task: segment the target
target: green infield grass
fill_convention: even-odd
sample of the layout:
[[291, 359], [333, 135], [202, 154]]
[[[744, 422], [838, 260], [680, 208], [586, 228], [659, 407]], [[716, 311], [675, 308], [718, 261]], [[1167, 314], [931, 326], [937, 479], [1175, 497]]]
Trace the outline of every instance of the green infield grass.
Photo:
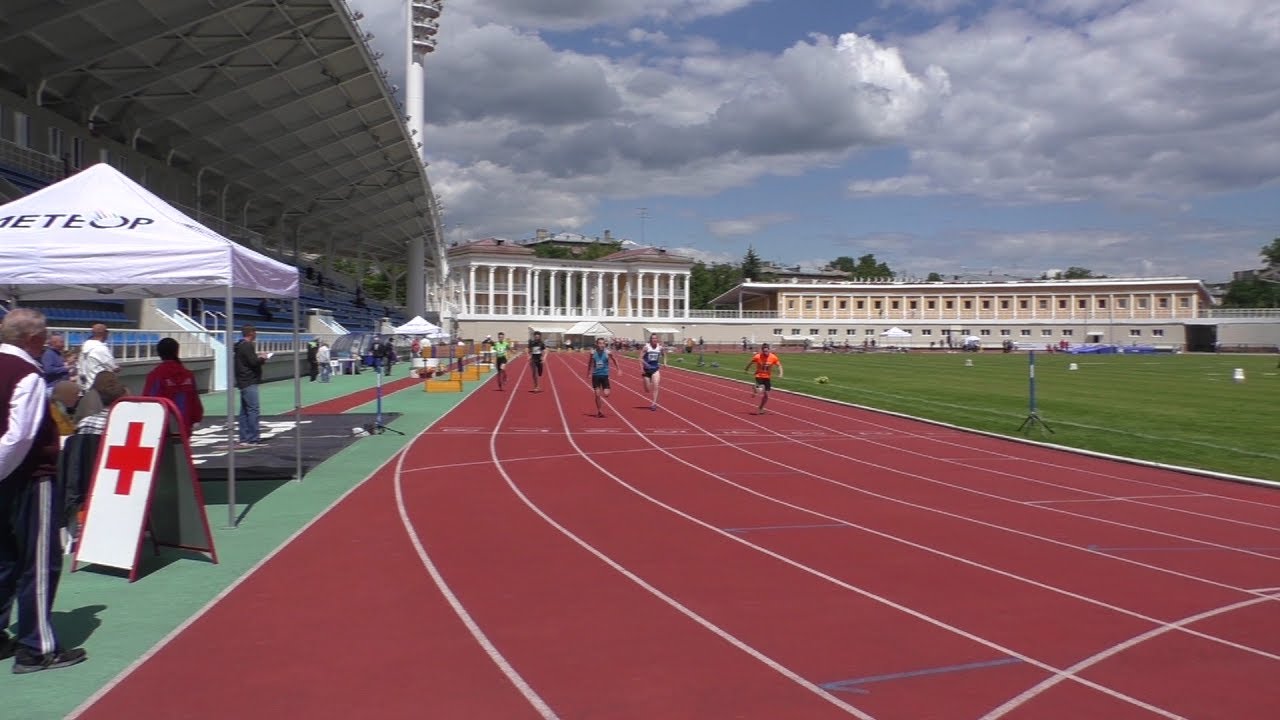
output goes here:
[[[1276, 356], [1172, 354], [1142, 355], [1074, 355], [1035, 353], [1037, 411], [1053, 433], [1034, 427], [1019, 431], [1029, 412], [1029, 370], [1027, 353], [781, 353], [785, 377], [774, 382], [776, 387], [971, 428], [1150, 461], [1280, 481], [1280, 372]], [[696, 369], [736, 379], [750, 379], [743, 369], [750, 355], [739, 353], [707, 353], [700, 368], [697, 354], [671, 355], [674, 366]], [[1244, 371], [1244, 382], [1233, 380], [1237, 367]]]

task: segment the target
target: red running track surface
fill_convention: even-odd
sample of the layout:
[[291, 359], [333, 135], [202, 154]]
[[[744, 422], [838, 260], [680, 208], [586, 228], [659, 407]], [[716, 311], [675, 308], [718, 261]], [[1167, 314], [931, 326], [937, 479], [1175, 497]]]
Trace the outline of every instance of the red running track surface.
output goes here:
[[777, 392], [759, 417], [746, 386], [673, 368], [664, 369], [660, 411], [650, 412], [635, 362], [625, 361], [604, 419], [596, 418], [582, 354], [551, 356], [542, 394], [530, 393], [525, 361], [513, 362], [506, 392], [489, 382], [177, 636], [103, 694], [83, 717], [334, 717], [366, 712], [389, 718], [931, 718], [1272, 718], [1280, 701], [1280, 492], [1046, 449]]

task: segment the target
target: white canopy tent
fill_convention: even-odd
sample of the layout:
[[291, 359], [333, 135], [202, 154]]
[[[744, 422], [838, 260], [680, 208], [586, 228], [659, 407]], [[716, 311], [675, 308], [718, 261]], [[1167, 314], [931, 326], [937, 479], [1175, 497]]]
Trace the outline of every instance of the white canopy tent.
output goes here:
[[565, 335], [572, 336], [613, 337], [614, 333], [601, 323], [592, 321], [582, 321], [575, 324], [566, 331]]
[[[297, 269], [244, 247], [201, 225], [107, 164], [100, 164], [0, 207], [0, 296], [15, 304], [57, 300], [185, 298], [225, 298], [227, 313], [228, 388], [234, 388], [233, 344], [230, 329], [234, 326], [233, 297], [293, 299], [293, 327], [297, 347], [299, 277]], [[300, 358], [294, 354], [297, 478], [302, 479]], [[228, 450], [228, 487], [229, 525], [236, 526], [235, 452]], [[235, 443], [235, 392], [227, 390], [227, 442]]]
[[912, 337], [912, 333], [895, 326], [879, 334], [883, 337], [898, 339], [906, 339]]
[[444, 336], [442, 328], [426, 320], [420, 316], [415, 316], [414, 318], [402, 325], [394, 329], [395, 334], [402, 335], [419, 335], [434, 339]]

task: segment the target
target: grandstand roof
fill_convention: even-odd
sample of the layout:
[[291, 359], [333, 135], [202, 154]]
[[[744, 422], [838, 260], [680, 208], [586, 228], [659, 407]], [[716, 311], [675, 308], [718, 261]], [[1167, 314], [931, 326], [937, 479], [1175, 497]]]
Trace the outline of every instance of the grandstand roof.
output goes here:
[[409, 237], [438, 238], [438, 217], [425, 170], [383, 73], [343, 0], [89, 0], [67, 3], [44, 0], [7, 0], [0, 21], [0, 83], [65, 116], [151, 156], [186, 169], [227, 206], [227, 219], [292, 244], [295, 229], [304, 251], [323, 252], [329, 236], [348, 249], [359, 240], [367, 258], [403, 259]]

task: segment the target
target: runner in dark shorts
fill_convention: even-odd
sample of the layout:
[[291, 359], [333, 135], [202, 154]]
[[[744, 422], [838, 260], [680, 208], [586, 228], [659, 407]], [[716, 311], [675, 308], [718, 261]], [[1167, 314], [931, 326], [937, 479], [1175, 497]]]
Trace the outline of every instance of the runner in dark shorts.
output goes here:
[[651, 335], [649, 343], [642, 347], [640, 356], [645, 390], [651, 394], [651, 404], [650, 409], [654, 411], [658, 410], [658, 401], [661, 367], [665, 362], [665, 356], [666, 350], [656, 333]]
[[508, 343], [503, 332], [498, 332], [497, 341], [492, 345], [492, 350], [494, 354], [494, 366], [497, 377], [498, 390], [502, 390], [505, 384], [507, 377], [505, 369], [509, 347]]
[[528, 345], [530, 357], [530, 368], [533, 386], [532, 392], [541, 392], [540, 385], [540, 381], [544, 371], [543, 362], [546, 346], [544, 342], [540, 331], [535, 331]]
[[755, 354], [747, 364], [745, 370], [750, 371], [754, 365], [755, 373], [755, 385], [753, 389], [753, 397], [763, 389], [756, 414], [765, 414], [765, 408], [772, 386], [771, 379], [775, 370], [780, 378], [782, 374], [782, 366], [777, 355], [772, 353], [768, 343], [763, 343], [759, 353]]
[[608, 348], [604, 337], [597, 337], [594, 349], [588, 355], [587, 371], [591, 379], [591, 383], [594, 393], [597, 412], [596, 417], [604, 418], [603, 403], [610, 393], [610, 382], [609, 375], [611, 362], [615, 369], [618, 368], [618, 362], [616, 358]]

